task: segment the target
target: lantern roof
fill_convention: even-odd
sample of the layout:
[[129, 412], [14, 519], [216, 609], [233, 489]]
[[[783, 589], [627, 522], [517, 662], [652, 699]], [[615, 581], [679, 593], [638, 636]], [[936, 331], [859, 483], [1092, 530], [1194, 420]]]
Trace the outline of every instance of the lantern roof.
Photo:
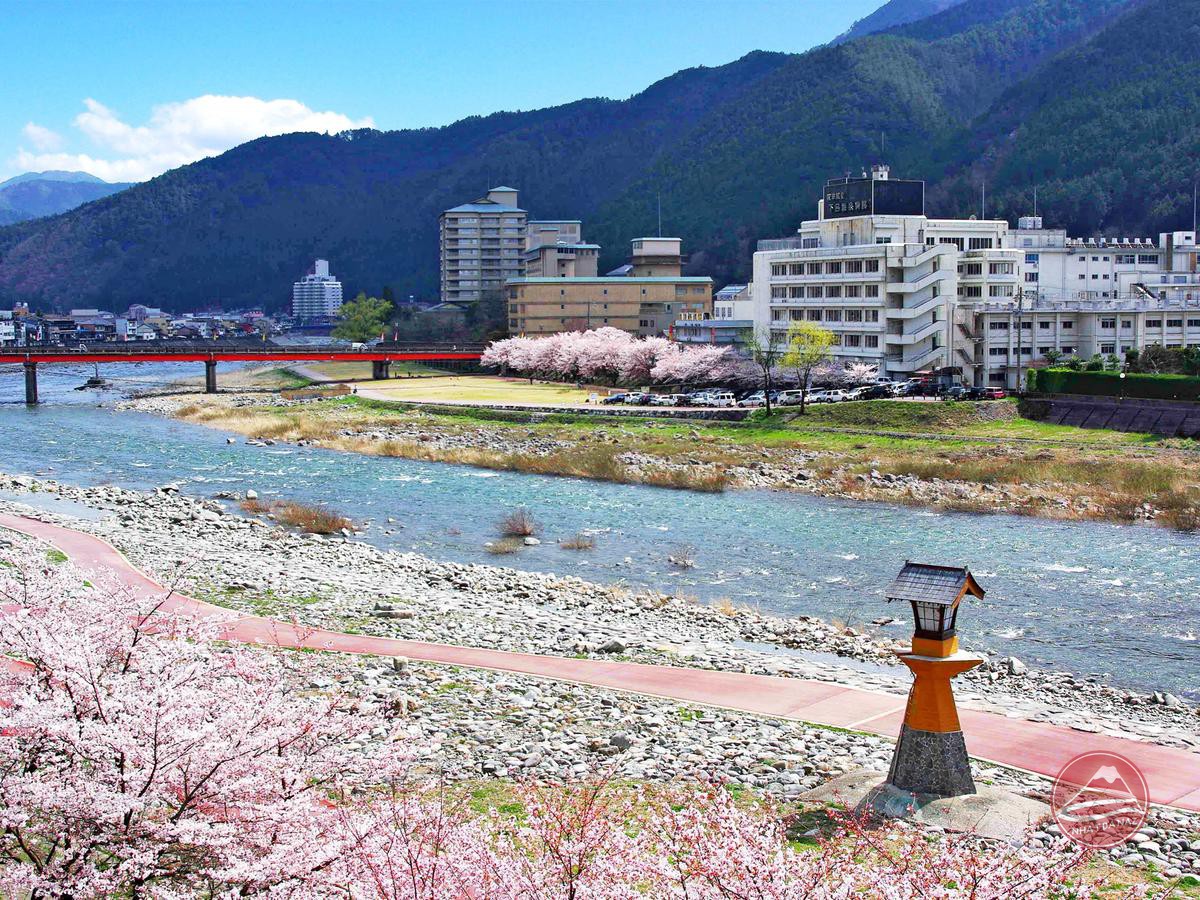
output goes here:
[[917, 563], [906, 561], [902, 571], [884, 593], [888, 601], [896, 600], [954, 606], [967, 592], [980, 599], [985, 593], [967, 568]]

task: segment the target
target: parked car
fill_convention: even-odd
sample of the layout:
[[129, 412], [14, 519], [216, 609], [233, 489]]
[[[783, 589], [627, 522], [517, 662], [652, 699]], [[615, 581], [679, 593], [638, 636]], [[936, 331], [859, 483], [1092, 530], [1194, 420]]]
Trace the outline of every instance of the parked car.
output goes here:
[[987, 389], [983, 387], [977, 387], [973, 386], [967, 388], [967, 394], [966, 399], [971, 400], [983, 400]]
[[792, 390], [784, 390], [779, 393], [777, 403], [782, 406], [799, 405], [802, 401], [802, 391], [798, 389]]
[[866, 399], [866, 394], [871, 388], [867, 386], [860, 386], [845, 390], [845, 400], [861, 400]]
[[735, 405], [736, 401], [734, 393], [727, 392], [714, 392], [700, 399], [696, 404], [700, 406], [711, 407], [731, 407]]
[[647, 403], [651, 396], [649, 393], [638, 391], [632, 391], [625, 394], [624, 403], [634, 405], [639, 405]]
[[742, 399], [737, 401], [736, 405], [743, 408], [756, 407], [760, 407], [765, 405], [765, 397], [764, 392], [760, 391], [749, 395]]
[[989, 400], [995, 400], [1007, 398], [1007, 393], [1004, 389], [995, 387], [984, 388], [982, 399]]
[[940, 399], [947, 401], [955, 401], [968, 399], [969, 391], [967, 387], [960, 385], [955, 385], [949, 387], [940, 393]]
[[830, 397], [831, 391], [826, 389], [811, 390], [808, 395], [808, 403], [817, 403], [830, 402]]
[[612, 394], [602, 399], [600, 402], [607, 405], [617, 404], [625, 402], [626, 393], [618, 393], [616, 394]]
[[866, 400], [885, 399], [893, 396], [893, 385], [883, 383], [869, 386], [862, 389], [860, 395], [855, 399]]
[[647, 401], [650, 406], [673, 406], [677, 405], [677, 397], [681, 395], [665, 394], [652, 394]]

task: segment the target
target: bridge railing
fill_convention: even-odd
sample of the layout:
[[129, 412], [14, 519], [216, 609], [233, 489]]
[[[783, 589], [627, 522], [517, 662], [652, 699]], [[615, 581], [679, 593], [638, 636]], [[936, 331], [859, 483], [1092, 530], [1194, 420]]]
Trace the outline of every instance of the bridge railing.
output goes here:
[[360, 347], [352, 347], [345, 345], [284, 345], [255, 343], [249, 344], [205, 342], [161, 342], [113, 343], [98, 341], [64, 346], [43, 345], [20, 347], [0, 347], [0, 355], [28, 355], [35, 358], [40, 355], [61, 355], [65, 353], [126, 355], [133, 357], [140, 355], [193, 355], [199, 353], [231, 353], [257, 355], [268, 357], [291, 353], [328, 353], [374, 355], [394, 351], [399, 353], [418, 352], [435, 353], [439, 352], [480, 353], [486, 348], [487, 344], [470, 342], [454, 343], [406, 342], [389, 342]]

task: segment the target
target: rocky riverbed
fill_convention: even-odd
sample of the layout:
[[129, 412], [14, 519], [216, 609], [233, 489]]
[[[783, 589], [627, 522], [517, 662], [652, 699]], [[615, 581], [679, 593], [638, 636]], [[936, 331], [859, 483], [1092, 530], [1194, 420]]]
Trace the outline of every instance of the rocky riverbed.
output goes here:
[[[443, 563], [411, 553], [384, 552], [347, 534], [333, 539], [301, 534], [234, 512], [231, 497], [196, 500], [167, 484], [154, 492], [133, 492], [110, 486], [84, 488], [21, 476], [0, 476], [0, 508], [37, 515], [106, 538], [162, 583], [235, 609], [294, 618], [304, 623], [381, 635], [529, 652], [624, 659], [827, 680], [896, 693], [901, 703], [908, 679], [893, 658], [894, 640], [806, 617], [785, 619], [734, 606], [704, 606], [680, 597], [629, 591], [576, 579], [490, 566]], [[636, 778], [718, 777], [790, 800], [831, 777], [859, 768], [886, 769], [892, 746], [882, 738], [508, 674], [329, 655], [313, 686], [354, 685], [405, 718], [415, 745], [428, 748], [426, 763], [458, 778], [579, 775], [601, 771]], [[1123, 691], [1094, 678], [1031, 670], [1017, 659], [995, 659], [960, 681], [961, 705], [1167, 744], [1200, 747], [1197, 710], [1169, 695], [1148, 696]], [[1193, 841], [1200, 819], [1163, 810], [1133, 844], [1112, 855], [1183, 872], [1200, 870]], [[1045, 778], [978, 763], [976, 778], [1040, 796], [1048, 790]]]
[[[271, 393], [233, 391], [216, 396], [184, 392], [142, 396], [122, 402], [123, 407], [205, 423], [209, 419], [196, 410], [238, 410], [242, 415], [218, 424], [252, 436], [271, 421], [257, 418], [281, 410], [312, 408], [317, 419], [314, 437], [297, 439], [295, 443], [386, 455], [487, 465], [487, 456], [506, 467], [527, 459], [530, 470], [540, 471], [537, 460], [570, 459], [609, 448], [624, 480], [659, 484], [678, 478], [677, 486], [720, 483], [732, 488], [800, 491], [822, 497], [895, 503], [970, 512], [1011, 512], [1063, 519], [1117, 519], [1128, 522], [1154, 522], [1162, 511], [1150, 503], [1112, 506], [1112, 497], [1076, 486], [1021, 483], [994, 484], [925, 475], [886, 472], [886, 462], [825, 450], [808, 450], [791, 447], [725, 447], [699, 430], [693, 432], [691, 453], [664, 455], [645, 452], [627, 425], [617, 424], [575, 430], [568, 435], [551, 436], [533, 429], [473, 422], [467, 427], [415, 409], [366, 428], [348, 418], [343, 425], [336, 410], [316, 411], [319, 398], [287, 400]], [[987, 457], [1024, 456], [1029, 448], [998, 443], [987, 448]], [[1015, 409], [1006, 403], [991, 414], [1015, 415]], [[642, 429], [677, 427], [653, 422], [638, 425]]]

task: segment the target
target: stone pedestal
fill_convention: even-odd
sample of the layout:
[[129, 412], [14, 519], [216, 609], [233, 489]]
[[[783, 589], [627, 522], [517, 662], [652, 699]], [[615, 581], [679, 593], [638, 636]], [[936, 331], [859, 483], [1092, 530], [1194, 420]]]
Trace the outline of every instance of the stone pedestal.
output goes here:
[[913, 729], [906, 724], [901, 729], [887, 779], [888, 783], [902, 791], [923, 795], [950, 797], [976, 793], [962, 731], [940, 733]]

